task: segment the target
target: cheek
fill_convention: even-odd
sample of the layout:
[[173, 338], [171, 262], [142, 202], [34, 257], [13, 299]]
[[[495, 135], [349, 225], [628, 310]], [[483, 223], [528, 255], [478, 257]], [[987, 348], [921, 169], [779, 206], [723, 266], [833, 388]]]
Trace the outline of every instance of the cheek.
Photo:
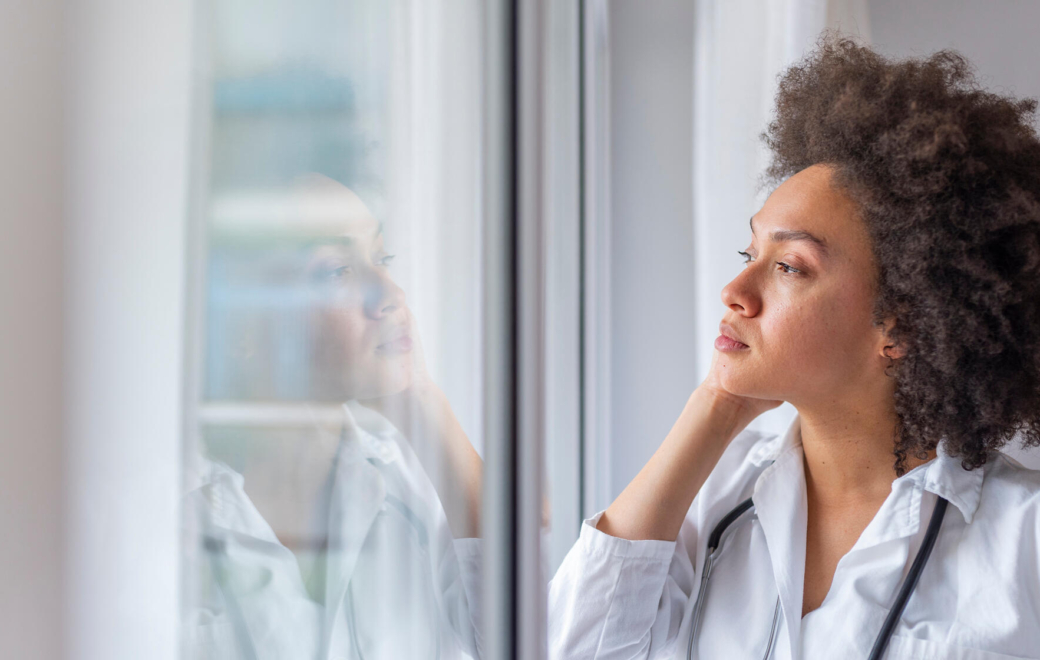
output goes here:
[[775, 326], [779, 358], [777, 367], [787, 373], [799, 374], [804, 382], [804, 387], [831, 391], [852, 381], [852, 374], [861, 372], [872, 348], [871, 299], [868, 291], [851, 288], [833, 292], [783, 310]]
[[323, 352], [338, 355], [342, 359], [349, 362], [368, 350], [367, 321], [359, 310], [338, 308], [322, 310], [316, 315], [313, 340], [315, 345], [323, 348]]
[[785, 371], [796, 367], [803, 374], [817, 374], [834, 364], [835, 353], [840, 352], [847, 337], [845, 318], [840, 309], [836, 309], [829, 305], [804, 304], [791, 306], [782, 310], [765, 330], [766, 336], [772, 338], [768, 345], [776, 359], [776, 367]]
[[802, 300], [776, 302], [764, 312], [759, 322], [760, 346], [745, 357], [733, 357], [724, 386], [732, 391], [751, 396], [792, 401], [826, 394], [846, 385], [850, 381], [849, 374], [862, 368], [871, 346], [869, 297], [853, 291], [836, 291]]

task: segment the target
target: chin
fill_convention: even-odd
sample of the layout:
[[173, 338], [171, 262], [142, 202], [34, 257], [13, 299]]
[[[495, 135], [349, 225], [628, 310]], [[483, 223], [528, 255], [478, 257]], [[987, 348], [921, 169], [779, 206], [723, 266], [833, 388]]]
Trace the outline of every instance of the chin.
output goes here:
[[398, 359], [380, 364], [371, 365], [360, 373], [356, 370], [333, 373], [319, 373], [311, 385], [311, 398], [322, 402], [341, 402], [355, 399], [363, 401], [396, 395], [408, 389], [413, 383], [411, 360], [402, 360]]
[[391, 378], [381, 384], [382, 393], [377, 396], [390, 396], [402, 393], [410, 387], [412, 383], [412, 379], [406, 375], [401, 377]]
[[776, 381], [764, 380], [756, 374], [741, 373], [741, 370], [728, 365], [720, 376], [720, 383], [726, 391], [738, 396], [769, 400], [787, 400], [788, 389]]
[[405, 391], [412, 385], [413, 378], [410, 360], [400, 360], [392, 363], [374, 373], [371, 373], [357, 389], [362, 395], [355, 397], [361, 399], [371, 399], [392, 396]]

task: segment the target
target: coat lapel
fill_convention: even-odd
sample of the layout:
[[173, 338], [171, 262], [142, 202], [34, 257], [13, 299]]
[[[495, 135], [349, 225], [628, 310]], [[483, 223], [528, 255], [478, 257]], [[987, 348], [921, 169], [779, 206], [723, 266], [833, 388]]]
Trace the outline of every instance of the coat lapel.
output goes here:
[[342, 612], [348, 588], [366, 538], [386, 499], [386, 487], [382, 476], [359, 449], [357, 427], [348, 423], [346, 435], [341, 445], [337, 462], [329, 509], [329, 541], [327, 557], [325, 643], [326, 650], [338, 642], [334, 637], [344, 629], [336, 624], [344, 616]]
[[781, 443], [774, 463], [765, 469], [756, 482], [753, 494], [755, 509], [763, 530], [777, 587], [787, 632], [786, 639], [790, 649], [790, 657], [799, 657], [799, 641], [805, 565], [805, 541], [807, 529], [807, 501], [799, 420], [796, 415]]
[[[233, 631], [229, 645], [250, 656], [244, 649], [250, 649], [255, 658], [314, 657], [320, 635], [321, 607], [309, 598], [302, 582], [293, 553], [279, 543], [274, 532], [245, 494], [242, 477], [222, 464], [210, 461], [205, 479], [201, 479], [194, 490], [186, 494], [185, 505], [192, 508], [204, 540], [204, 567], [220, 594], [220, 603]], [[204, 649], [206, 653], [222, 657], [233, 650], [220, 644]]]

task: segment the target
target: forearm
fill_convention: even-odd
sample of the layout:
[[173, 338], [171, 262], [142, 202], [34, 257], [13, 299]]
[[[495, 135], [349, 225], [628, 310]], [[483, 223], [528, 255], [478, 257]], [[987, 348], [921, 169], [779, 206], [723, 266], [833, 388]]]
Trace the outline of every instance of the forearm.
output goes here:
[[608, 508], [597, 525], [597, 529], [612, 536], [632, 540], [661, 540], [674, 541], [694, 498], [732, 439], [747, 424], [741, 418], [741, 410], [728, 401], [698, 389], [691, 395], [678, 419], [656, 452], [640, 472]]
[[438, 485], [438, 491], [442, 499], [454, 538], [480, 537], [480, 528], [483, 463], [445, 399], [442, 405], [442, 411], [438, 416], [441, 421], [437, 432], [444, 457], [443, 478]]
[[403, 405], [404, 413], [395, 415], [395, 421], [410, 440], [419, 460], [437, 492], [447, 517], [449, 526], [455, 538], [479, 537], [480, 506], [483, 464], [454, 413], [447, 398], [439, 388], [428, 385], [415, 389], [409, 402]]

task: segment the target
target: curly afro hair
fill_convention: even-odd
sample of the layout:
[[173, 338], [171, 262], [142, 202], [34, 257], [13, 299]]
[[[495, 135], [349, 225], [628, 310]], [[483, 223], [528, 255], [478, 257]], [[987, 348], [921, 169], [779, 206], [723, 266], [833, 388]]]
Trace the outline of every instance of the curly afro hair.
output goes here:
[[762, 136], [773, 155], [765, 180], [773, 185], [809, 166], [822, 163], [833, 167], [835, 183], [857, 203], [871, 236], [878, 270], [873, 321], [880, 328], [886, 319], [895, 319], [888, 338], [906, 352], [892, 361], [887, 372], [896, 379], [895, 407], [899, 420], [894, 448], [896, 474], [905, 474], [908, 451], [923, 460], [942, 438], [945, 450], [970, 471], [987, 463], [987, 455], [1020, 434], [1024, 446], [1040, 446], [1040, 142], [1033, 124], [1037, 101], [998, 95], [980, 90], [968, 61], [954, 51], [941, 51], [922, 59], [890, 60], [833, 32], [824, 35], [811, 53], [780, 76], [775, 118]]

